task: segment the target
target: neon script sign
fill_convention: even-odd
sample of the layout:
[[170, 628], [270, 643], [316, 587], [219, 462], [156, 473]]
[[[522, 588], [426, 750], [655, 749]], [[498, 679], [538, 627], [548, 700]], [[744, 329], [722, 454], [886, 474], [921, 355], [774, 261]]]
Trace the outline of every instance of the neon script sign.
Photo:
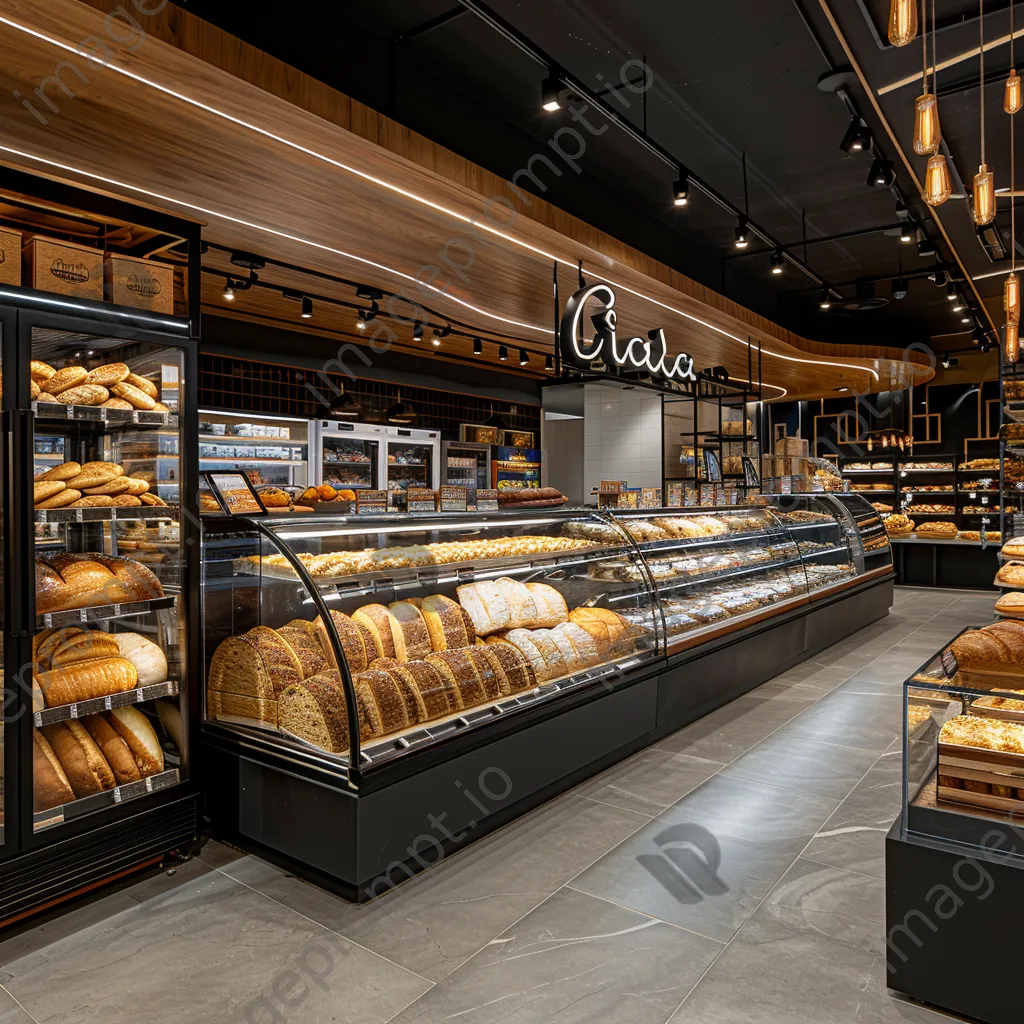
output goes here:
[[[664, 331], [660, 328], [648, 332], [647, 341], [636, 336], [620, 344], [616, 332], [615, 292], [607, 284], [598, 283], [579, 290], [572, 295], [566, 304], [560, 327], [561, 356], [564, 363], [580, 369], [593, 370], [595, 362], [628, 370], [647, 371], [655, 378], [679, 381], [696, 381], [693, 357], [682, 352], [669, 362]], [[602, 306], [591, 318], [595, 333], [593, 338], [581, 337], [581, 326], [588, 303], [592, 298]]]

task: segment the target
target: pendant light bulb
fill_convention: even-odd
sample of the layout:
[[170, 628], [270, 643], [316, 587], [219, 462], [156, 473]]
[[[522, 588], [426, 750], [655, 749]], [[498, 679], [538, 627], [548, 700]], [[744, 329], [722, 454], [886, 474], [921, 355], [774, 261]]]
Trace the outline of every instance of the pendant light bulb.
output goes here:
[[1004, 355], [1006, 363], [1012, 365], [1018, 361], [1019, 357], [1019, 348], [1018, 325], [1014, 323], [1008, 323], [1005, 328], [1005, 338]]
[[977, 225], [982, 226], [988, 225], [994, 220], [996, 213], [996, 205], [994, 179], [993, 173], [989, 165], [983, 163], [979, 167], [978, 172], [974, 178], [973, 190], [974, 206], [974, 220]]
[[1018, 112], [1024, 104], [1022, 97], [1022, 84], [1021, 79], [1015, 69], [1011, 69], [1005, 84], [1003, 108], [1005, 112], [1012, 115]]
[[935, 93], [925, 92], [917, 97], [915, 101], [915, 114], [913, 147], [916, 154], [922, 156], [926, 155], [931, 156], [937, 153], [941, 137], [937, 100]]
[[936, 207], [942, 205], [949, 199], [951, 191], [948, 166], [944, 154], [937, 153], [929, 158], [926, 170], [924, 190], [921, 197], [929, 206]]
[[1020, 284], [1018, 276], [1015, 272], [1008, 275], [1004, 282], [1004, 309], [1008, 324], [1018, 325], [1020, 321]]
[[918, 19], [917, 0], [890, 0], [890, 10], [888, 26], [888, 40], [894, 46], [899, 47], [906, 46], [916, 38], [918, 31]]

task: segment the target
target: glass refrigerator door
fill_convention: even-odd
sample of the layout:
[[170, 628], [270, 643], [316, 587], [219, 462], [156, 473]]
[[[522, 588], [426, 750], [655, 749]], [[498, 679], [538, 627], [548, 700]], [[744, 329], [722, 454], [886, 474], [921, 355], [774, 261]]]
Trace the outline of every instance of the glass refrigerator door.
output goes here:
[[471, 446], [463, 447], [455, 443], [446, 444], [445, 465], [443, 469], [445, 482], [452, 485], [458, 485], [473, 489], [488, 489], [490, 485], [490, 452], [488, 447]]
[[410, 487], [432, 488], [434, 447], [431, 443], [405, 440], [389, 440], [387, 444], [387, 489], [393, 504], [399, 507], [405, 507], [407, 500], [406, 493]]
[[323, 437], [322, 472], [322, 482], [338, 489], [379, 489], [378, 467], [380, 441], [345, 434], [341, 435], [325, 433]]
[[179, 784], [187, 773], [186, 615], [183, 603], [183, 549], [179, 542], [178, 499], [181, 476], [182, 419], [177, 412], [177, 382], [184, 380], [184, 349], [160, 343], [35, 326], [23, 332], [34, 426], [32, 438], [35, 618], [32, 646], [32, 712], [33, 830], [38, 833]]

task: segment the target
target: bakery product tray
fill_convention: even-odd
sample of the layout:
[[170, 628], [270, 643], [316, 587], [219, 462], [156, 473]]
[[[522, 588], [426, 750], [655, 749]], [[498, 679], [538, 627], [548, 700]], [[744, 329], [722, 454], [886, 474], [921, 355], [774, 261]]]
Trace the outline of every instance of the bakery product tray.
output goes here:
[[69, 803], [35, 813], [33, 817], [34, 828], [36, 832], [126, 801], [176, 785], [181, 781], [179, 768], [174, 767], [136, 782], [127, 783]]
[[178, 506], [143, 506], [114, 506], [48, 509], [38, 509], [33, 512], [34, 521], [40, 523], [97, 522], [120, 520], [176, 520], [178, 516]]
[[68, 624], [104, 621], [144, 614], [149, 612], [172, 607], [177, 599], [175, 594], [166, 594], [161, 597], [142, 601], [63, 610], [37, 614], [37, 628], [47, 628]]
[[172, 412], [115, 409], [98, 406], [66, 405], [61, 403], [41, 402], [32, 402], [32, 408], [38, 420], [66, 421], [70, 420], [82, 422], [97, 423], [112, 427], [129, 426], [149, 426], [178, 428], [178, 415]]
[[72, 703], [36, 710], [33, 715], [33, 723], [37, 728], [57, 722], [76, 719], [117, 707], [122, 707], [170, 696], [176, 696], [179, 692], [179, 682], [172, 680], [140, 687], [124, 692]]
[[[991, 810], [1012, 811], [1024, 810], [1024, 800], [1016, 798], [1016, 789], [1024, 789], [1024, 754], [938, 742], [937, 793], [939, 800], [976, 806]], [[943, 776], [977, 784], [1013, 788], [1015, 795], [1011, 797], [989, 792], [979, 792], [943, 785], [941, 781]]]

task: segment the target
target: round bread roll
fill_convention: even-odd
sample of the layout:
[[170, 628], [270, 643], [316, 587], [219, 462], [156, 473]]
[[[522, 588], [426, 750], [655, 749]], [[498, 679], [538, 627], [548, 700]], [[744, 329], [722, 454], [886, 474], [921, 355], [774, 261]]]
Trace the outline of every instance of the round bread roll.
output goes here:
[[65, 481], [61, 480], [40, 480], [34, 482], [34, 501], [38, 503], [66, 489], [67, 485]]
[[38, 501], [34, 504], [35, 509], [50, 509], [64, 507], [71, 504], [82, 497], [82, 491], [67, 487], [65, 489], [42, 501]]
[[155, 400], [159, 397], [159, 392], [157, 387], [150, 380], [143, 376], [130, 372], [125, 379], [126, 383], [142, 391], [151, 398]]
[[37, 480], [68, 480], [78, 475], [82, 471], [82, 467], [78, 462], [70, 461], [55, 467], [38, 477]]
[[118, 362], [104, 365], [90, 371], [86, 379], [85, 384], [96, 384], [108, 388], [112, 385], [124, 381], [130, 374], [129, 368], [126, 364]]
[[96, 384], [83, 384], [62, 390], [57, 396], [59, 402], [66, 404], [96, 406], [107, 400], [109, 393], [106, 388]]
[[134, 408], [130, 403], [121, 398], [110, 398], [102, 403], [102, 407], [129, 411]]
[[82, 366], [71, 366], [57, 371], [50, 377], [40, 384], [42, 392], [56, 395], [69, 388], [84, 384], [89, 372]]
[[129, 402], [134, 408], [151, 411], [155, 404], [155, 399], [143, 390], [128, 382], [122, 382], [112, 386], [110, 390], [116, 397], [122, 398]]
[[30, 376], [32, 381], [42, 384], [54, 376], [56, 372], [55, 368], [42, 361], [32, 360], [30, 364]]

